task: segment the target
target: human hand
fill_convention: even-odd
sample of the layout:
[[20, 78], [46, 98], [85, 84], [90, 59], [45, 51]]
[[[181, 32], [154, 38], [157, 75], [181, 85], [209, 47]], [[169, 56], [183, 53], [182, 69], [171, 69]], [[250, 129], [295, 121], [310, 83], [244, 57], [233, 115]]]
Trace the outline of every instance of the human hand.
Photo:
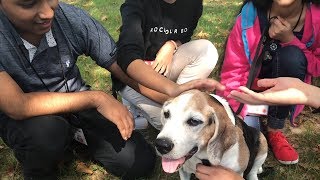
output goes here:
[[228, 180], [241, 180], [243, 179], [240, 175], [233, 171], [227, 168], [220, 166], [205, 166], [201, 164], [197, 164], [195, 176], [200, 180], [215, 180], [213, 179], [221, 180], [219, 179]]
[[273, 18], [270, 20], [270, 24], [269, 33], [270, 38], [278, 40], [283, 43], [285, 43], [290, 42], [294, 37], [294, 33], [293, 35], [291, 24], [287, 21], [279, 16], [275, 17], [277, 18]]
[[180, 85], [178, 85], [178, 88], [174, 89], [175, 91], [170, 95], [173, 97], [177, 96], [183, 92], [189, 90], [193, 89], [197, 89], [203, 91], [207, 91], [211, 92], [215, 90], [216, 89], [221, 90], [221, 91], [225, 89], [225, 87], [217, 81], [213, 79], [208, 78], [206, 79], [202, 79], [194, 80], [184, 83]]
[[308, 98], [305, 92], [304, 92], [306, 88], [306, 84], [300, 80], [296, 78], [282, 77], [272, 79], [262, 79], [257, 82], [257, 86], [261, 87], [270, 88], [260, 93], [257, 93], [245, 87], [239, 87], [239, 91], [235, 90], [231, 91], [229, 97], [246, 104], [252, 104], [256, 105], [260, 104], [275, 105], [301, 104], [307, 104]]
[[173, 56], [175, 50], [175, 46], [172, 41], [167, 41], [160, 49], [157, 54], [156, 58], [152, 65], [152, 68], [157, 72], [164, 75], [165, 76], [167, 75], [171, 67]]
[[129, 112], [127, 108], [118, 101], [109, 95], [104, 93], [102, 97], [98, 98], [97, 103], [97, 111], [99, 112], [105, 117], [116, 125], [123, 139], [126, 140], [130, 138], [134, 127], [133, 117], [131, 113]]

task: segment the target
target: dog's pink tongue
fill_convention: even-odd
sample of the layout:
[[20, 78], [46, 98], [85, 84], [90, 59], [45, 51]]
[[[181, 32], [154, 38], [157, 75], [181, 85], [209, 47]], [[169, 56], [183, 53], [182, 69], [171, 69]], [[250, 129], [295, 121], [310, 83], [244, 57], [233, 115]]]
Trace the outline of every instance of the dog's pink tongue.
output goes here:
[[163, 170], [167, 173], [174, 173], [177, 169], [179, 165], [184, 163], [185, 161], [185, 157], [183, 157], [179, 159], [169, 159], [162, 157], [162, 164]]

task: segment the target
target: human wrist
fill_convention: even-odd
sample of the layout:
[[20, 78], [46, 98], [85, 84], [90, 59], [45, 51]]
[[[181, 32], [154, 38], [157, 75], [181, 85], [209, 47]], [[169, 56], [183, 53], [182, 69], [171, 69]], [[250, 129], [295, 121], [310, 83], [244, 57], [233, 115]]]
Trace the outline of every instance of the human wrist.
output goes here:
[[95, 91], [87, 91], [89, 92], [90, 106], [93, 108], [99, 108], [102, 103], [102, 101], [105, 101], [105, 93], [101, 91], [97, 91], [99, 90]]
[[180, 89], [182, 89], [181, 86], [175, 83], [174, 83], [170, 84], [170, 85], [167, 90], [167, 93], [166, 93], [169, 97], [173, 98], [171, 97], [175, 97], [179, 95], [183, 90]]
[[173, 48], [173, 53], [175, 53], [177, 51], [178, 47], [177, 43], [173, 40], [170, 40], [165, 43], [170, 44], [170, 47], [171, 45], [174, 49]]

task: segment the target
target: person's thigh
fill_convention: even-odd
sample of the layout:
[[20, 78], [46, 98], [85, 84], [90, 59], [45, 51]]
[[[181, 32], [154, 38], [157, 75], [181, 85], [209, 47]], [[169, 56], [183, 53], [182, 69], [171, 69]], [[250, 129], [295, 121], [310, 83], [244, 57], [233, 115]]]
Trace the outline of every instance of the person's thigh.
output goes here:
[[58, 162], [62, 160], [64, 152], [70, 142], [71, 136], [70, 125], [65, 119], [59, 116], [49, 115], [47, 116], [40, 116], [24, 120], [18, 120], [7, 119], [5, 120], [1, 119], [1, 121], [6, 121], [3, 130], [2, 137], [4, 141], [14, 152], [15, 156], [22, 165], [25, 179], [31, 178], [36, 179], [52, 179], [56, 178], [56, 170]]
[[132, 179], [143, 176], [147, 175], [153, 170], [155, 163], [155, 153], [153, 148], [146, 141], [142, 136], [142, 135], [134, 131], [130, 139], [126, 141], [123, 140], [116, 126], [111, 122], [106, 119], [100, 114], [95, 110], [87, 110], [89, 111], [84, 111], [78, 114], [78, 117], [82, 124], [84, 133], [88, 144], [88, 148], [90, 153], [96, 161], [106, 168], [108, 172], [120, 177]]
[[127, 86], [121, 90], [120, 93], [121, 96], [135, 106], [142, 110], [143, 116], [144, 117], [145, 117], [152, 126], [159, 130], [163, 127], [162, 126], [160, 119], [161, 114], [161, 110], [162, 106], [160, 104], [153, 101], [137, 92], [135, 90], [128, 86]]
[[307, 60], [302, 50], [300, 49], [296, 46], [288, 46], [286, 47], [281, 49], [278, 54], [278, 62], [275, 68], [273, 69], [276, 69], [277, 73], [276, 75], [279, 77], [294, 77], [298, 78], [303, 81], [304, 81], [307, 70]]
[[213, 44], [207, 40], [201, 39], [199, 40], [194, 40], [184, 44], [182, 44], [174, 55], [172, 63], [171, 68], [167, 77], [172, 80], [180, 84], [196, 79], [203, 79], [208, 77], [214, 68], [218, 60], [218, 54], [217, 50]]
[[259, 77], [262, 78], [267, 78], [288, 77], [294, 77], [298, 78], [303, 81], [304, 80], [307, 69], [307, 61], [305, 56], [301, 49], [295, 46], [289, 46], [281, 48], [277, 51], [272, 60], [263, 61], [262, 66]]

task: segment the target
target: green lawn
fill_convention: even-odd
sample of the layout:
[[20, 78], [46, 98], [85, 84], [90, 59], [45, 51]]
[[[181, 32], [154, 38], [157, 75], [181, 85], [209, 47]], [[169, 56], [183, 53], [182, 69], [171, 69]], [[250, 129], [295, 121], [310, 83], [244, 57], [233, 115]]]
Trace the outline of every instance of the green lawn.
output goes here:
[[[294, 180], [301, 179], [320, 179], [320, 115], [312, 115], [308, 107], [298, 119], [302, 125], [298, 128], [291, 128], [288, 124], [284, 130], [299, 152], [300, 156], [300, 161], [298, 165], [286, 166], [281, 165], [275, 160], [270, 152], [264, 167], [272, 167], [274, 171], [263, 179], [290, 179]], [[241, 0], [204, 0], [204, 11], [194, 35], [194, 39], [201, 38], [206, 38], [213, 42], [218, 49], [219, 53], [222, 54], [224, 43], [242, 2]], [[121, 22], [119, 8], [124, 0], [64, 0], [64, 1], [83, 8], [89, 12], [94, 17], [102, 23], [116, 41], [118, 39], [119, 29]], [[104, 169], [90, 161], [83, 152], [83, 148], [77, 146], [73, 153], [75, 158], [68, 163], [65, 163], [60, 166], [60, 179], [72, 180], [81, 179], [90, 179], [94, 180], [111, 179], [117, 179], [107, 173]], [[111, 85], [109, 72], [99, 67], [92, 61], [89, 58], [81, 57], [78, 62], [83, 78], [95, 89], [99, 89], [110, 93]], [[14, 157], [10, 149], [4, 145], [0, 139], [0, 179], [23, 179], [21, 175], [21, 169]], [[163, 173], [159, 162], [155, 170], [149, 179], [155, 180], [166, 179], [170, 180], [179, 179], [177, 173], [173, 174], [167, 174]], [[153, 128], [142, 132], [148, 140], [152, 143], [157, 133]], [[212, 74], [213, 78], [219, 79], [218, 73], [219, 64]], [[222, 60], [220, 59], [219, 65]]]

